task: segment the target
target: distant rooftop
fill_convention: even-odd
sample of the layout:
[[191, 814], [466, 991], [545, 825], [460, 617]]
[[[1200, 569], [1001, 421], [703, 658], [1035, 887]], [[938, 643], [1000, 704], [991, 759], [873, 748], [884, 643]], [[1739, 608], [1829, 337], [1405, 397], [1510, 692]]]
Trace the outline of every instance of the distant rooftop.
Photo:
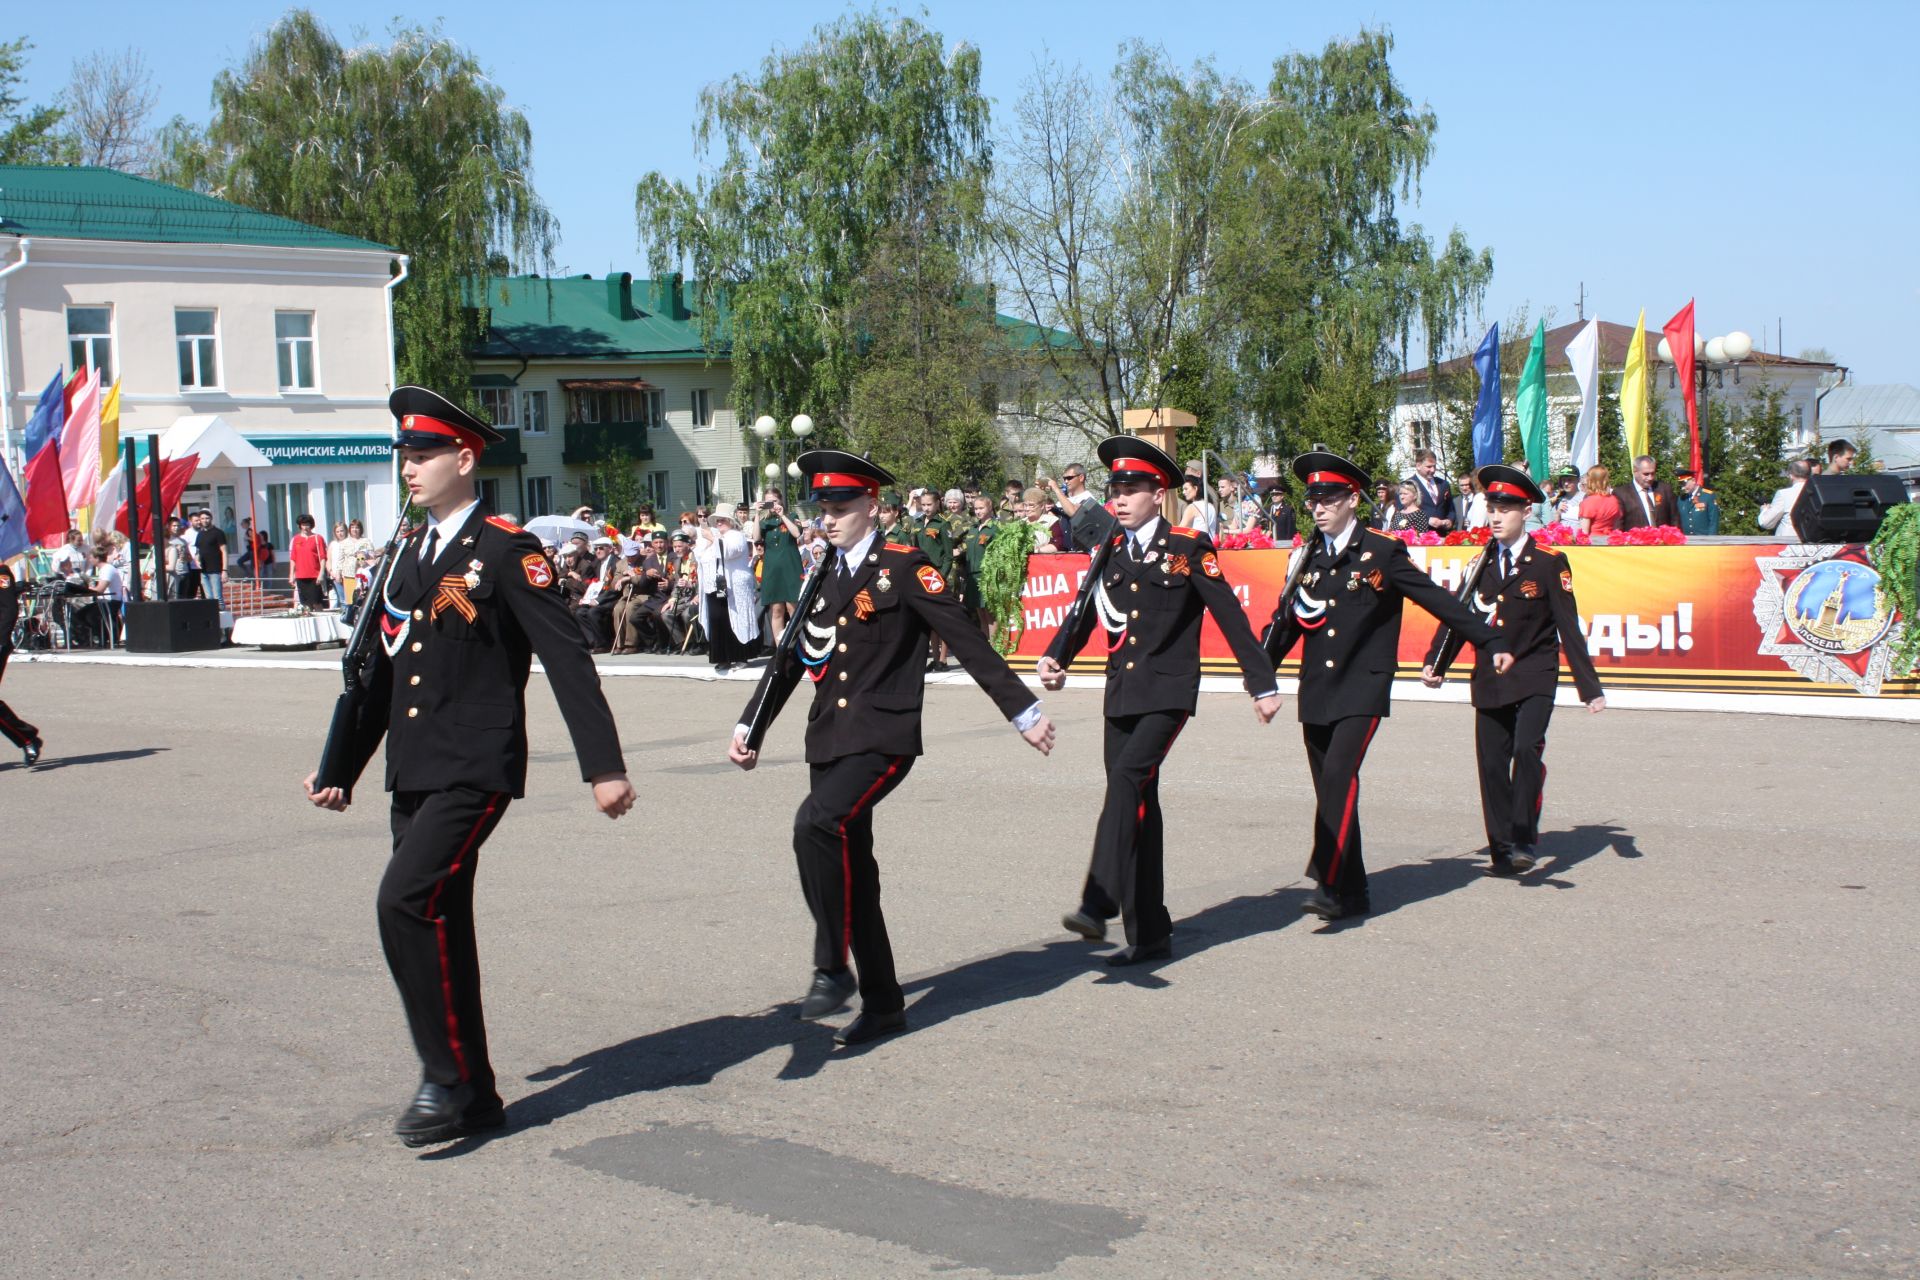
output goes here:
[[[1617, 371], [1624, 367], [1628, 348], [1634, 333], [1634, 326], [1599, 320], [1599, 363], [1602, 370]], [[1564, 372], [1572, 368], [1566, 354], [1566, 347], [1585, 325], [1586, 321], [1578, 321], [1546, 330], [1546, 364], [1548, 372]], [[1809, 361], [1756, 349], [1744, 364], [1750, 367], [1790, 367], [1814, 370], [1832, 370], [1838, 367], [1830, 362]], [[1471, 370], [1471, 356], [1461, 356], [1437, 365], [1442, 377]], [[1650, 326], [1647, 331], [1647, 354], [1650, 363], [1658, 364], [1655, 352], [1663, 335], [1659, 328]], [[1425, 385], [1428, 370], [1422, 366], [1407, 370], [1399, 381], [1404, 385]], [[1517, 334], [1503, 334], [1503, 347], [1516, 344], [1523, 348], [1531, 340], [1533, 329]]]
[[388, 247], [242, 206], [221, 199], [106, 168], [82, 166], [0, 165], [0, 235], [159, 243], [220, 244], [367, 250], [394, 253]]

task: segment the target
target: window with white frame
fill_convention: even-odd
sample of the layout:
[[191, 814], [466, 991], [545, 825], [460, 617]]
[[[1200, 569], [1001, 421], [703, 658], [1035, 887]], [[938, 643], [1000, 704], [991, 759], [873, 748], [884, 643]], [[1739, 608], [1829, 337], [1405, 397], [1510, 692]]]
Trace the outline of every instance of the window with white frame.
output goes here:
[[1428, 419], [1413, 419], [1410, 425], [1410, 434], [1412, 446], [1415, 450], [1432, 450], [1434, 446], [1434, 423]]
[[526, 436], [543, 436], [547, 433], [548, 413], [546, 390], [529, 390], [521, 393], [521, 428]]
[[695, 497], [696, 505], [710, 506], [714, 503], [717, 486], [717, 469], [698, 469], [695, 473]]
[[645, 415], [642, 423], [649, 428], [658, 428], [666, 426], [665, 392], [659, 389], [652, 389], [644, 392], [644, 401]]
[[697, 429], [712, 427], [711, 391], [707, 389], [694, 389], [691, 393], [691, 425]]
[[112, 308], [108, 306], [74, 306], [66, 308], [66, 316], [70, 350], [70, 367], [74, 370], [95, 370], [103, 387], [114, 381], [114, 367], [112, 333]]
[[514, 391], [510, 388], [478, 388], [477, 392], [481, 407], [491, 423], [497, 427], [512, 427], [516, 424]]
[[653, 506], [657, 519], [667, 519], [670, 503], [670, 473], [665, 470], [653, 470], [646, 473], [645, 480], [649, 505]]
[[761, 470], [755, 467], [742, 467], [741, 472], [741, 488], [742, 500], [752, 505], [762, 491], [764, 487], [777, 487], [777, 483], [771, 483], [764, 480]]
[[529, 477], [526, 481], [526, 514], [529, 519], [534, 517], [553, 513], [552, 484], [551, 476]]
[[312, 391], [318, 388], [313, 313], [306, 311], [275, 311], [275, 325], [279, 386], [282, 391]]
[[180, 384], [183, 390], [216, 389], [220, 386], [217, 326], [217, 311], [210, 309], [176, 309], [176, 335]]

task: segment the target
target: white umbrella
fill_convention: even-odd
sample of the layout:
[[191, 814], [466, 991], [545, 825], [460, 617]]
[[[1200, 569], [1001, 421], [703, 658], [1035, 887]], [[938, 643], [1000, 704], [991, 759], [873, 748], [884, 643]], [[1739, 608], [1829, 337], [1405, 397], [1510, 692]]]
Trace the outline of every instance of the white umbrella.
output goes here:
[[590, 539], [605, 536], [604, 530], [586, 522], [565, 516], [547, 515], [529, 520], [523, 527], [543, 540], [550, 541], [557, 546], [565, 543], [576, 534], [583, 534]]

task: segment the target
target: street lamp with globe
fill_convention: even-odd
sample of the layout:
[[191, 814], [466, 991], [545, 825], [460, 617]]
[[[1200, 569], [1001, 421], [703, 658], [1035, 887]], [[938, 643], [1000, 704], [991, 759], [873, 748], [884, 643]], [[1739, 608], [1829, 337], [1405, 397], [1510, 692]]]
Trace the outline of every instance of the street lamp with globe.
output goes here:
[[[1709, 453], [1710, 435], [1706, 428], [1709, 387], [1723, 389], [1726, 368], [1732, 367], [1736, 386], [1740, 382], [1739, 366], [1753, 355], [1753, 340], [1747, 332], [1736, 330], [1723, 335], [1704, 339], [1696, 334], [1694, 342], [1697, 412], [1703, 425], [1701, 439], [1702, 471], [1710, 471], [1713, 463]], [[1662, 336], [1656, 350], [1657, 358], [1670, 366], [1676, 364], [1669, 340]]]
[[[752, 423], [751, 430], [762, 443], [763, 451], [770, 443], [778, 450], [779, 462], [768, 461], [763, 468], [763, 474], [769, 482], [779, 482], [783, 502], [787, 502], [787, 489], [782, 477], [797, 478], [801, 474], [796, 464], [785, 464], [786, 437], [780, 434], [778, 421], [770, 415], [762, 414]], [[793, 416], [787, 430], [795, 440], [803, 441], [812, 431], [815, 424], [809, 415], [801, 414]]]

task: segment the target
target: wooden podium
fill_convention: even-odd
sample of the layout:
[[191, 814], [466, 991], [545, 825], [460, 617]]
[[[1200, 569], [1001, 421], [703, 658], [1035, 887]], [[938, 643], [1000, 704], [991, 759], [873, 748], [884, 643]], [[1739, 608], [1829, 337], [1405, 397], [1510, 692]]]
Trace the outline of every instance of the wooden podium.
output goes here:
[[[1187, 464], [1178, 456], [1176, 434], [1179, 427], [1197, 427], [1197, 417], [1185, 411], [1162, 406], [1151, 408], [1123, 410], [1122, 425], [1124, 433], [1141, 437], [1165, 451], [1181, 468]], [[1170, 525], [1177, 525], [1184, 499], [1177, 483], [1167, 494], [1163, 504], [1163, 514]]]

